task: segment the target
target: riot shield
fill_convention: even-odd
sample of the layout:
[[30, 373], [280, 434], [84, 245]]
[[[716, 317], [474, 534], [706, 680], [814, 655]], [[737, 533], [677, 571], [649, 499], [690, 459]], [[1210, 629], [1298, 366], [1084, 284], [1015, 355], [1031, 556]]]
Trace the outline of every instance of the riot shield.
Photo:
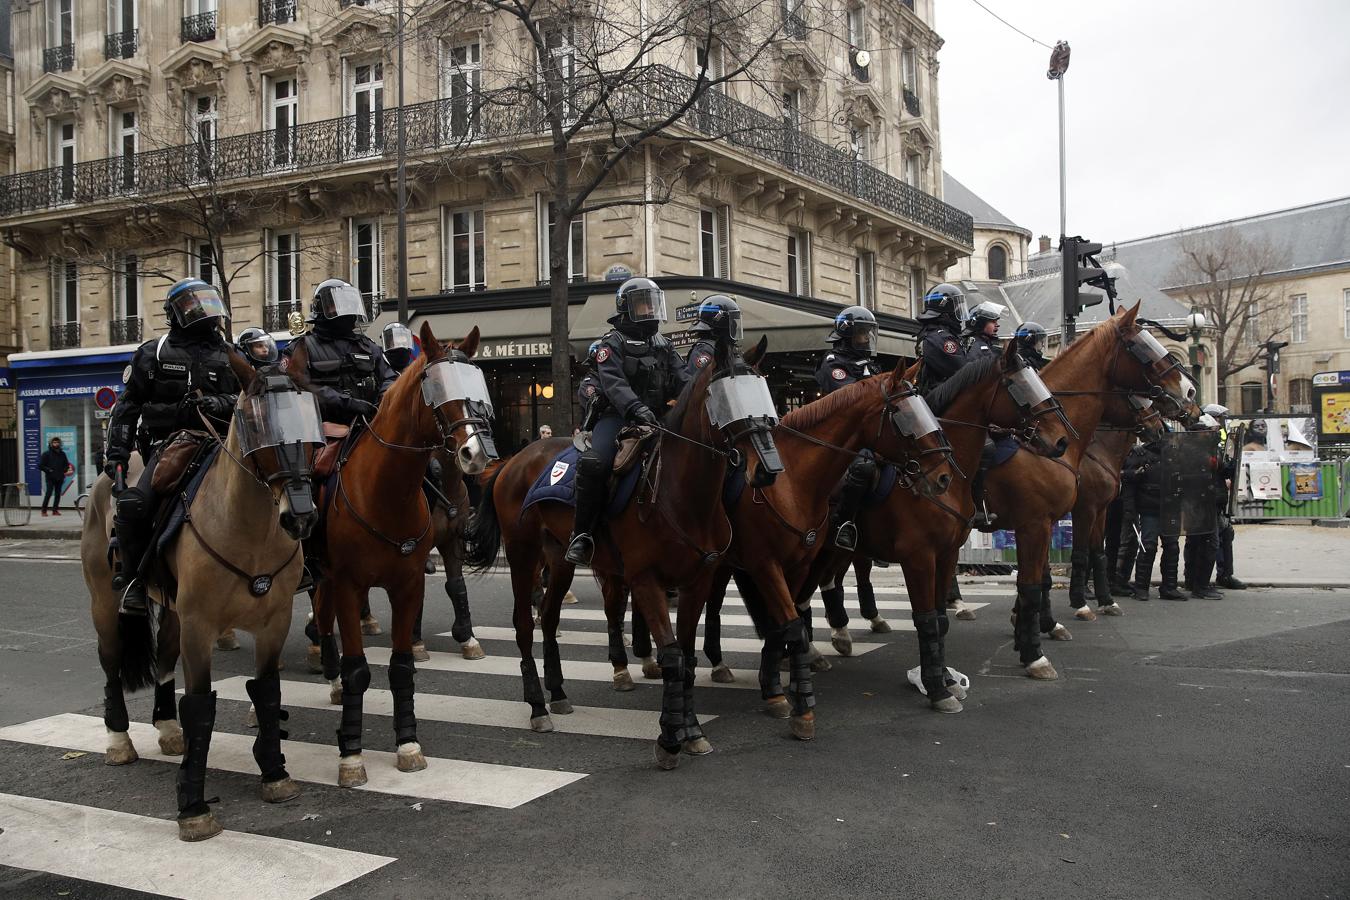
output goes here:
[[1163, 438], [1160, 531], [1165, 536], [1195, 535], [1213, 533], [1217, 528], [1217, 501], [1214, 475], [1218, 451], [1218, 433], [1212, 430], [1172, 432]]

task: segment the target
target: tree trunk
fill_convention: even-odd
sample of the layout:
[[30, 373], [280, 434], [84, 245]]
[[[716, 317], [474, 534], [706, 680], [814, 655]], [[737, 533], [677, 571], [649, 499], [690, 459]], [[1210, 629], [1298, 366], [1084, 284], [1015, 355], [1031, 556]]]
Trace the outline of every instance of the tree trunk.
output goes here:
[[234, 343], [233, 310], [229, 282], [222, 264], [223, 258], [223, 247], [214, 239], [210, 242], [214, 259], [215, 275], [216, 280], [220, 282], [220, 293], [227, 314], [224, 325], [225, 336], [230, 343]]
[[565, 148], [555, 151], [554, 168], [554, 225], [549, 234], [550, 326], [552, 350], [551, 369], [553, 390], [552, 423], [555, 436], [571, 436], [574, 427], [572, 401], [572, 366], [568, 314], [568, 302], [570, 277], [569, 256], [571, 216], [568, 194], [568, 165]]

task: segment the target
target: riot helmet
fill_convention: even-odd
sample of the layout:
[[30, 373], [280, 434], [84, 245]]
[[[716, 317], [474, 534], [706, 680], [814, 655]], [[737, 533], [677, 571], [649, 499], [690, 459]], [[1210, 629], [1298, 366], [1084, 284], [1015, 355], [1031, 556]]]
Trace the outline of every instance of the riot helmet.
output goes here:
[[741, 313], [738, 305], [730, 297], [719, 294], [707, 296], [698, 307], [696, 321], [689, 329], [690, 333], [711, 334], [716, 341], [735, 343], [740, 341], [743, 336]]
[[1207, 414], [1220, 421], [1227, 418], [1230, 414], [1230, 410], [1225, 406], [1216, 403], [1214, 404], [1208, 404], [1202, 407], [1202, 413]]
[[1025, 321], [1015, 331], [1014, 336], [1018, 349], [1025, 353], [1038, 356], [1043, 355], [1047, 340], [1045, 328], [1033, 321]]
[[985, 332], [986, 326], [992, 323], [996, 325], [1006, 309], [1003, 305], [989, 301], [982, 301], [971, 310], [966, 323], [967, 330], [972, 334], [981, 334]]
[[643, 277], [634, 277], [623, 282], [618, 289], [616, 295], [616, 319], [637, 326], [639, 331], [648, 335], [654, 335], [659, 329], [660, 324], [666, 320], [665, 294], [653, 280]]
[[385, 357], [391, 366], [400, 372], [407, 367], [416, 356], [416, 350], [411, 330], [404, 324], [400, 322], [391, 322], [382, 329], [382, 344]]
[[828, 342], [838, 346], [842, 343], [846, 349], [869, 356], [875, 355], [876, 349], [877, 322], [873, 312], [862, 306], [854, 306], [842, 310], [835, 318], [833, 328], [827, 338]]
[[180, 280], [170, 287], [164, 302], [164, 308], [171, 327], [199, 331], [208, 331], [218, 327], [220, 320], [228, 318], [223, 299], [215, 287], [199, 279], [189, 278]]
[[589, 347], [586, 361], [586, 365], [592, 368], [595, 367], [597, 354], [602, 342], [598, 339], [591, 343]]
[[365, 302], [358, 290], [349, 283], [340, 279], [329, 279], [320, 283], [315, 289], [311, 305], [310, 319], [316, 323], [328, 323], [340, 327], [355, 328], [358, 323], [365, 324], [368, 320]]
[[924, 309], [919, 318], [920, 322], [938, 319], [946, 319], [959, 324], [965, 316], [965, 301], [964, 294], [960, 288], [953, 284], [943, 282], [931, 289], [924, 297]]
[[262, 328], [250, 327], [243, 330], [236, 339], [236, 348], [255, 369], [274, 364], [279, 360], [279, 352], [275, 341], [270, 334]]

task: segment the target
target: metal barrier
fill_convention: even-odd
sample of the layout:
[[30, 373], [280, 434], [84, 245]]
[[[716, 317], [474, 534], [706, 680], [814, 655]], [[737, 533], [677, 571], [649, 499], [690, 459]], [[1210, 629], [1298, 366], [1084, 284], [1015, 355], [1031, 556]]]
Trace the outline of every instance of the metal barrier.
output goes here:
[[1298, 463], [1280, 463], [1280, 499], [1252, 499], [1239, 495], [1235, 503], [1233, 518], [1235, 522], [1247, 523], [1277, 520], [1311, 520], [1345, 518], [1350, 511], [1350, 456], [1337, 459], [1323, 459], [1318, 461], [1322, 490], [1321, 499], [1301, 500], [1292, 495], [1289, 482], [1290, 468]]
[[31, 520], [31, 500], [25, 483], [8, 483], [0, 486], [0, 504], [3, 508], [4, 524], [11, 527], [28, 525]]

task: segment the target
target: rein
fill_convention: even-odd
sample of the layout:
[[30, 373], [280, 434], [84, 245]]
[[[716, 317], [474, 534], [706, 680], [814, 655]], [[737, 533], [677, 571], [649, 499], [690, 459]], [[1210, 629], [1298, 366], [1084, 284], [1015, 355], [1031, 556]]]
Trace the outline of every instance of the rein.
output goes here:
[[[728, 538], [726, 545], [720, 550], [704, 550], [688, 533], [662, 501], [659, 490], [664, 459], [661, 453], [661, 445], [659, 441], [643, 469], [642, 479], [647, 489], [650, 504], [676, 535], [679, 540], [698, 555], [702, 565], [710, 565], [725, 557], [734, 539], [734, 529], [722, 502], [717, 504], [727, 526]], [[662, 433], [675, 436], [730, 459], [731, 454], [663, 427], [657, 426]], [[639, 507], [643, 505], [640, 493], [637, 502]]]
[[[425, 538], [431, 529], [433, 522], [430, 506], [425, 496], [419, 490], [419, 496], [426, 515], [426, 523], [418, 537], [399, 541], [386, 535], [376, 528], [360, 514], [347, 494], [343, 477], [343, 470], [359, 442], [362, 435], [358, 435], [345, 455], [338, 460], [335, 474], [338, 497], [343, 501], [353, 517], [371, 535], [397, 549], [401, 556], [409, 556]], [[409, 450], [414, 449], [403, 445], [389, 444], [384, 441], [369, 427], [362, 434], [369, 433], [382, 445], [394, 449]], [[432, 447], [418, 450], [428, 454], [438, 448]]]
[[276, 576], [290, 565], [300, 551], [301, 544], [296, 540], [292, 552], [281, 565], [269, 573], [259, 574], [250, 574], [232, 563], [213, 548], [197, 528], [190, 514], [190, 507], [185, 492], [182, 496], [184, 504], [184, 522], [210, 557], [221, 566], [248, 583], [249, 592], [255, 597], [261, 597], [268, 593]]

